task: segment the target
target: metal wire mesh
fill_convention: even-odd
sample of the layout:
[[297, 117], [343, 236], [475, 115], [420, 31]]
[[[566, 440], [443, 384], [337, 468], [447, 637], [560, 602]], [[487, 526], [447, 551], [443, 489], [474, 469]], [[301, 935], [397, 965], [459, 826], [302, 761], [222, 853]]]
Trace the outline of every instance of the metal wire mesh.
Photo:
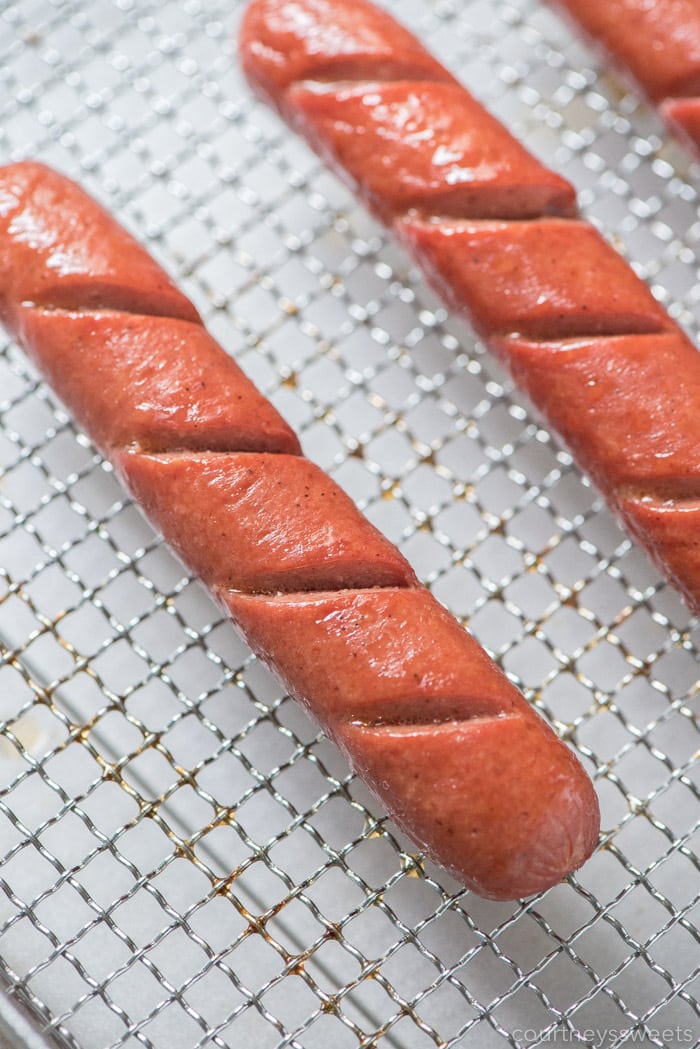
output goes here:
[[[578, 752], [597, 783], [603, 811], [604, 846], [574, 879], [524, 906], [486, 903], [466, 893], [412, 850], [338, 756], [239, 641], [202, 591], [154, 536], [93, 449], [7, 339], [0, 355], [0, 568], [0, 968], [6, 989], [57, 1043], [82, 1049], [394, 1047], [523, 1047], [567, 1042], [586, 1047], [699, 1045], [697, 624], [615, 525], [592, 489], [466, 329], [447, 316], [399, 251], [297, 139], [249, 96], [235, 65], [232, 41], [243, 4], [216, 0], [25, 0], [0, 6], [0, 147], [7, 160], [35, 156], [77, 177], [144, 241], [193, 298], [211, 328], [300, 433], [307, 453], [335, 476]], [[625, 243], [629, 259], [692, 335], [698, 308], [698, 170], [663, 136], [656, 120], [535, 0], [493, 4], [480, 0], [393, 0], [393, 8], [531, 148], [576, 182], [586, 214]]]

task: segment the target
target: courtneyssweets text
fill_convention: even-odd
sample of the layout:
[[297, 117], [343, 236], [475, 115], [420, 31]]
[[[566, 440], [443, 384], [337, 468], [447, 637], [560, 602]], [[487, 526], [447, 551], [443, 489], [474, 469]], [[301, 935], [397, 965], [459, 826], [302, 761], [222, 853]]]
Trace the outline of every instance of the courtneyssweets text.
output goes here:
[[692, 1042], [695, 1036], [692, 1029], [679, 1026], [658, 1028], [645, 1025], [640, 1026], [615, 1028], [587, 1028], [576, 1031], [567, 1029], [545, 1032], [530, 1028], [520, 1028], [513, 1030], [512, 1035], [518, 1042], [528, 1046], [565, 1044], [580, 1046], [591, 1046], [595, 1049], [602, 1049], [614, 1045], [642, 1044], [650, 1042], [672, 1046], [688, 1044]]

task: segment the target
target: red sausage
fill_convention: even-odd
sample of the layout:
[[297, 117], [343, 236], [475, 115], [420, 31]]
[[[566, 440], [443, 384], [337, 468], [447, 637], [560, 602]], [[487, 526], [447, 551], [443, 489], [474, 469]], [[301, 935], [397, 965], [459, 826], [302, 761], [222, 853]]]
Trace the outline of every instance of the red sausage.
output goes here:
[[[233, 361], [199, 323], [147, 315], [108, 309], [62, 310], [59, 324], [55, 308], [15, 307], [15, 329], [28, 353], [35, 358], [59, 396], [72, 407], [76, 418], [106, 455], [112, 447], [136, 442], [141, 448], [156, 451], [163, 449], [225, 451], [233, 446], [242, 451], [253, 450], [298, 454], [299, 441]], [[82, 364], [79, 371], [70, 366], [78, 356]], [[89, 375], [90, 397], [82, 395]]]
[[247, 77], [270, 104], [281, 107], [285, 106], [285, 92], [290, 85], [312, 77], [316, 81], [342, 81], [347, 78], [356, 79], [358, 70], [367, 74], [367, 79], [388, 80], [404, 78], [453, 82], [453, 78], [420, 44], [417, 39], [378, 7], [348, 4], [340, 8], [331, 0], [306, 0], [282, 4], [260, 3], [248, 10], [243, 31], [246, 42], [241, 55]]
[[153, 314], [201, 323], [195, 307], [172, 283], [162, 269], [116, 221], [71, 181], [46, 177], [45, 166], [33, 163], [6, 166], [0, 190], [0, 274], [0, 317], [13, 323], [12, 312], [25, 303], [70, 309], [75, 305], [82, 309], [107, 307], [142, 314]]
[[[300, 455], [241, 452], [144, 455], [140, 450], [131, 449], [114, 455], [116, 469], [149, 517], [158, 522], [174, 550], [195, 574], [208, 586], [255, 593], [353, 588], [372, 586], [413, 586], [417, 580], [399, 552], [371, 526], [344, 492], [315, 465]], [[205, 509], [207, 526], [202, 528], [202, 514], [192, 512], [197, 505]], [[248, 443], [254, 444], [253, 429]]]
[[[693, 612], [700, 612], [700, 577], [694, 513], [688, 511], [700, 494], [700, 356], [622, 258], [590, 225], [576, 217], [573, 188], [534, 159], [466, 91], [432, 71], [429, 77], [411, 78], [403, 68], [391, 83], [383, 70], [375, 78], [367, 54], [355, 68], [347, 57], [341, 84], [328, 82], [334, 48], [325, 51], [316, 0], [253, 0], [244, 20], [240, 43], [243, 65], [254, 87], [260, 88], [297, 129], [402, 240], [422, 266], [431, 284], [451, 308], [465, 314], [598, 484], [614, 510], [682, 594]], [[366, 22], [374, 27], [373, 46], [380, 51], [376, 30], [383, 26], [385, 48], [400, 66], [394, 43], [404, 31], [366, 0], [323, 0], [324, 17], [343, 26], [343, 48], [348, 56], [360, 51]], [[658, 58], [655, 74], [660, 84], [676, 73], [686, 87], [695, 84], [692, 72], [700, 43], [690, 45], [688, 64]], [[573, 5], [612, 27], [614, 19], [605, 12], [655, 6], [630, 0]], [[276, 56], [274, 84], [257, 56], [261, 49]], [[683, 45], [679, 19], [669, 31], [674, 47]], [[636, 47], [631, 16], [625, 23], [631, 46]], [[693, 0], [694, 24], [700, 27], [700, 9]], [[685, 13], [691, 0], [670, 6]], [[284, 65], [286, 49], [295, 59]]]
[[[273, 666], [291, 693], [301, 699], [399, 824], [419, 844], [461, 880], [465, 877], [463, 855], [469, 853], [469, 885], [482, 895], [497, 898], [531, 894], [580, 864], [582, 844], [595, 841], [599, 816], [572, 752], [552, 745], [552, 734], [538, 715], [509, 687], [497, 667], [425, 589], [348, 591], [277, 598], [229, 594], [227, 604], [250, 644]], [[499, 837], [508, 834], [507, 848]]]
[[463, 88], [452, 83], [402, 81], [316, 90], [304, 85], [289, 87], [286, 107], [320, 154], [326, 156], [379, 217], [389, 223], [396, 212], [413, 208], [445, 215], [524, 218], [542, 214], [571, 214], [575, 208], [574, 190], [560, 177], [543, 169]]
[[[700, 463], [700, 427], [696, 424], [700, 402], [700, 370], [696, 366], [698, 351], [679, 331], [659, 334], [556, 340], [542, 343], [517, 337], [493, 340], [493, 349], [509, 366], [515, 379], [532, 396], [593, 479], [617, 501], [633, 492], [641, 496], [695, 498], [696, 480], [689, 473], [689, 464]], [[642, 441], [639, 437], [640, 403], [643, 407], [646, 432]]]
[[[594, 789], [583, 768], [468, 633], [419, 584], [406, 560], [360, 513], [342, 490], [302, 455], [293, 432], [204, 329], [195, 311], [145, 252], [76, 185], [41, 165], [28, 163], [0, 168], [0, 283], [4, 321], [106, 455], [157, 529], [208, 587], [251, 644], [338, 745], [401, 826], [429, 855], [482, 895], [506, 899], [543, 891], [581, 865], [596, 845], [600, 818]], [[364, 49], [377, 48], [379, 17], [363, 38]], [[423, 70], [419, 47], [412, 59]]]
[[465, 313], [475, 328], [486, 337], [498, 333], [523, 332], [545, 339], [584, 335], [659, 331], [666, 322], [665, 314], [648, 289], [623, 260], [588, 223], [549, 217], [530, 222], [444, 221], [423, 222], [410, 215], [396, 227], [406, 245], [420, 261], [425, 274], [453, 311]]
[[697, 115], [700, 104], [700, 7], [696, 0], [570, 0], [555, 0], [573, 22], [631, 78], [652, 103], [658, 106], [662, 116], [696, 153], [700, 153], [700, 120]]

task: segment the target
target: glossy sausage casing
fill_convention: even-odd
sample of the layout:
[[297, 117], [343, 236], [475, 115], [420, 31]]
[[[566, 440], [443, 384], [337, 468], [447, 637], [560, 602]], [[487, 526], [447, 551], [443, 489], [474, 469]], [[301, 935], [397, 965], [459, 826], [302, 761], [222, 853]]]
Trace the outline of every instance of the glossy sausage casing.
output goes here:
[[[619, 254], [576, 212], [574, 188], [535, 159], [413, 39], [406, 47], [405, 32], [388, 14], [364, 0], [253, 0], [244, 21], [240, 41], [242, 64], [250, 81], [358, 193], [376, 215], [392, 229], [421, 264], [430, 283], [451, 308], [469, 320], [600, 487], [614, 511], [664, 574], [679, 588], [692, 612], [700, 612], [700, 456], [700, 355]], [[600, 0], [571, 6], [591, 19], [600, 17], [611, 33], [619, 24], [610, 12], [643, 7], [652, 23], [654, 7], [694, 12], [688, 63], [657, 57], [655, 77], [668, 89], [674, 72], [694, 90], [700, 56], [700, 9], [694, 0], [662, 0], [655, 5], [634, 0]], [[619, 28], [635, 51], [634, 20], [620, 17]], [[684, 48], [680, 15], [671, 32], [674, 47]]]
[[137, 243], [74, 183], [39, 164], [24, 163], [0, 168], [0, 312], [7, 325], [105, 455], [153, 523], [189, 568], [198, 574], [259, 655], [277, 672], [293, 696], [303, 703], [413, 840], [466, 884], [488, 897], [511, 898], [544, 890], [581, 865], [596, 844], [599, 820], [596, 793], [579, 763], [472, 638], [419, 583], [403, 556], [363, 517], [345, 493], [302, 454], [294, 433], [204, 329], [195, 310]]

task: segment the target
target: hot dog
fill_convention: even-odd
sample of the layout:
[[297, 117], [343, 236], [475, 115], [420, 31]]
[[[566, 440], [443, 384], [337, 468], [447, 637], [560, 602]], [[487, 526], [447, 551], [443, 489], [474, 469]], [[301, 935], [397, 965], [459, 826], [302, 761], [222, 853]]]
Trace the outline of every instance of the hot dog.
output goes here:
[[337, 744], [400, 825], [428, 854], [478, 893], [501, 900], [529, 895], [554, 885], [584, 862], [598, 840], [599, 816], [595, 791], [580, 764], [481, 648], [418, 582], [406, 560], [359, 512], [342, 490], [302, 454], [295, 434], [205, 330], [196, 311], [144, 250], [77, 185], [40, 164], [28, 162], [0, 167], [0, 316], [107, 458], [150, 519], [187, 566], [199, 576], [254, 649]]
[[[240, 36], [241, 63], [252, 86], [350, 183], [374, 214], [394, 231], [422, 266], [428, 281], [452, 309], [466, 316], [602, 490], [614, 512], [680, 591], [693, 612], [700, 612], [700, 547], [696, 526], [700, 508], [700, 356], [624, 260], [592, 227], [578, 217], [573, 187], [537, 161], [441, 67], [383, 11], [365, 0], [254, 0], [247, 10]], [[579, 5], [587, 11], [621, 5]]]
[[660, 114], [670, 127], [696, 155], [700, 155], [700, 6], [693, 0], [598, 0], [555, 0], [575, 24], [579, 26], [595, 45], [605, 52], [659, 110]]

